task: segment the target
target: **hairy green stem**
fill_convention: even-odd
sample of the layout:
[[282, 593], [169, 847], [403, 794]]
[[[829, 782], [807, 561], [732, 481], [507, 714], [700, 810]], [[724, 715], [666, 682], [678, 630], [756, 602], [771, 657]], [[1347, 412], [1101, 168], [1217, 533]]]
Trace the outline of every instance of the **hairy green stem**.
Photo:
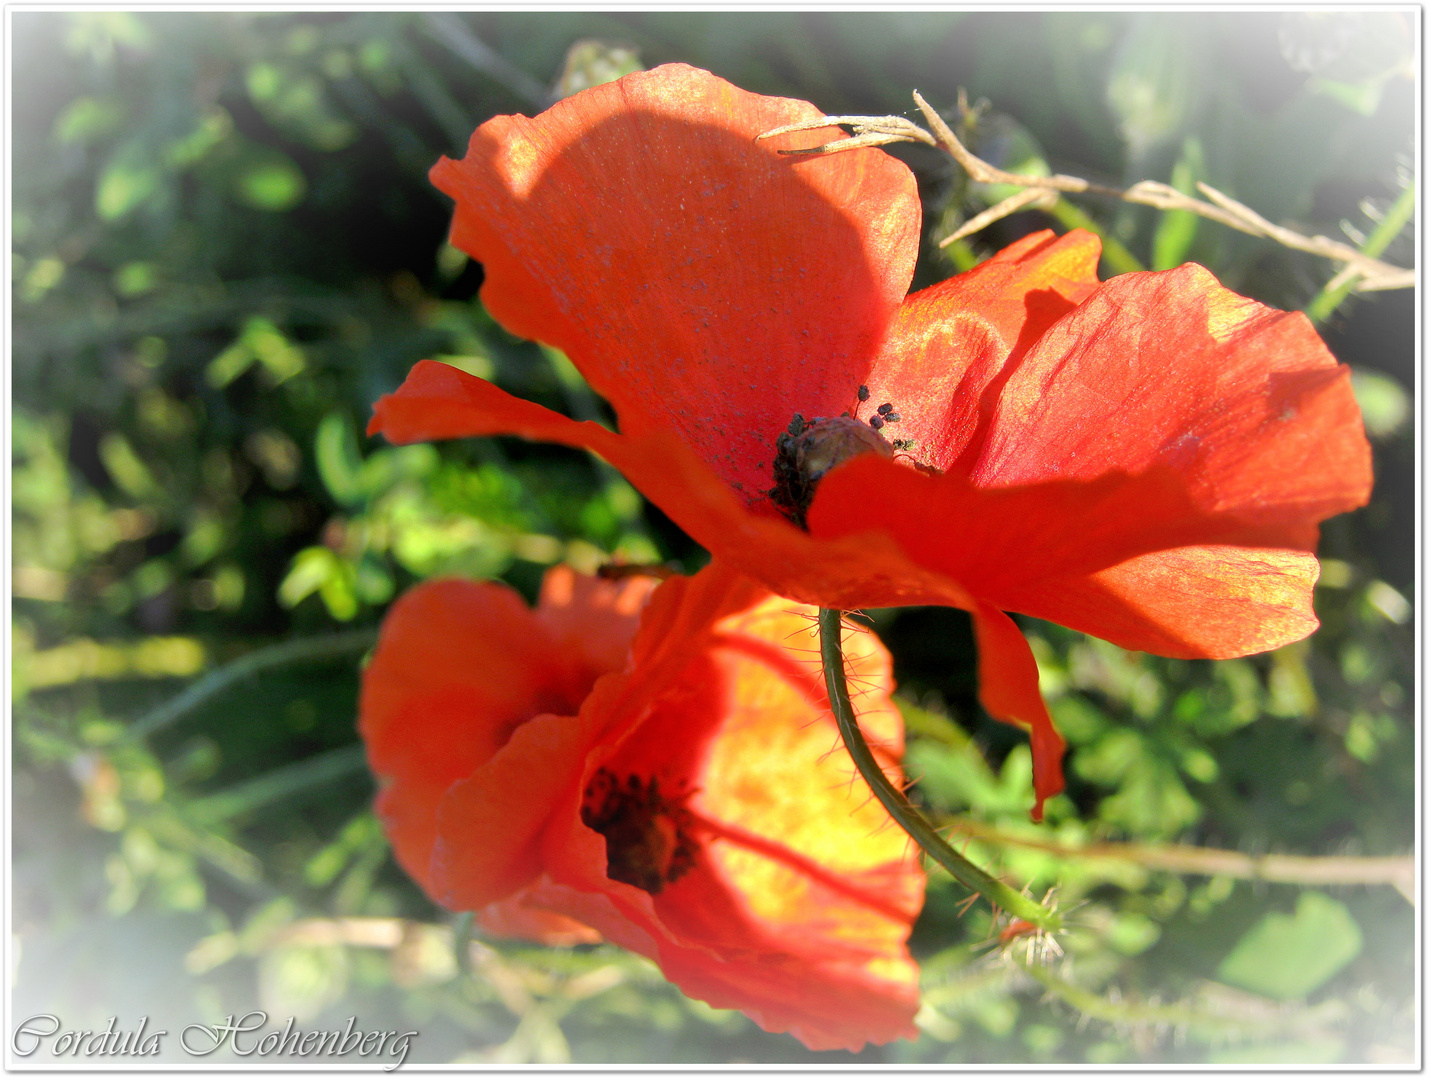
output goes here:
[[332, 659], [365, 651], [377, 641], [377, 630], [356, 630], [324, 636], [285, 642], [257, 650], [211, 672], [179, 694], [163, 703], [128, 726], [124, 735], [124, 741], [137, 742], [174, 723], [206, 701], [244, 678], [270, 668], [297, 662]]
[[[1417, 187], [1413, 184], [1405, 188], [1380, 222], [1359, 249], [1362, 254], [1375, 258], [1380, 256], [1401, 231], [1414, 214]], [[1313, 323], [1319, 323], [1330, 317], [1355, 287], [1355, 279], [1343, 283], [1334, 289], [1323, 288], [1305, 308], [1304, 312]]]
[[821, 608], [818, 617], [824, 677], [832, 710], [848, 751], [857, 769], [893, 818], [927, 854], [959, 881], [999, 907], [1047, 932], [1061, 930], [1061, 920], [1057, 914], [999, 881], [955, 851], [904, 795], [884, 774], [860, 730], [848, 693], [842, 649], [841, 611]]

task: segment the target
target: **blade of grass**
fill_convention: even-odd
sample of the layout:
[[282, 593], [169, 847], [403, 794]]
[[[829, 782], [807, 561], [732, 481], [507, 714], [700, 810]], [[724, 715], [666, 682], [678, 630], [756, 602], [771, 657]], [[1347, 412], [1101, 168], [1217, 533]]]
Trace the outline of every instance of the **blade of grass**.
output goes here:
[[366, 651], [377, 642], [376, 629], [365, 629], [280, 643], [257, 650], [214, 670], [176, 696], [163, 703], [128, 726], [122, 739], [127, 742], [137, 742], [171, 725], [213, 697], [223, 692], [242, 679], [272, 668], [298, 662], [328, 660]]
[[[1406, 187], [1360, 248], [1361, 253], [1374, 258], [1380, 256], [1411, 219], [1415, 210], [1416, 187], [1412, 184]], [[1339, 283], [1336, 288], [1330, 288], [1332, 281], [1328, 282], [1304, 309], [1304, 313], [1314, 323], [1323, 322], [1332, 315], [1355, 288], [1356, 278], [1350, 278]]]

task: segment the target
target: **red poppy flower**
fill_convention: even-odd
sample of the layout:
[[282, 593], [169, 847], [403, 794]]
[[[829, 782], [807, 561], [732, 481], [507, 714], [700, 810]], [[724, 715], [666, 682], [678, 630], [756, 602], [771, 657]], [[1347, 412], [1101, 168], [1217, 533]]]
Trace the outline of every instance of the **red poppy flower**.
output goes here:
[[[1197, 265], [1097, 282], [1098, 240], [1085, 233], [1030, 235], [969, 272], [906, 297], [918, 247], [921, 212], [910, 170], [875, 148], [806, 159], [782, 158], [760, 132], [821, 115], [808, 103], [750, 95], [705, 72], [673, 64], [579, 93], [533, 119], [497, 116], [475, 131], [463, 161], [441, 160], [431, 178], [458, 203], [451, 240], [484, 265], [483, 302], [509, 331], [562, 348], [618, 415], [620, 433], [568, 419], [440, 363], [420, 362], [397, 392], [379, 401], [371, 427], [396, 442], [505, 433], [589, 448], [607, 460], [702, 545], [781, 595], [832, 608], [946, 603], [972, 612], [979, 654], [981, 699], [993, 715], [1031, 729], [1038, 803], [1061, 788], [1061, 746], [1038, 692], [1036, 663], [1007, 610], [1049, 619], [1131, 648], [1180, 657], [1225, 658], [1273, 648], [1311, 633], [1317, 523], [1368, 499], [1371, 461], [1349, 380], [1301, 314], [1277, 312], [1227, 291]], [[899, 415], [875, 434], [866, 422]]]
[[[384, 783], [377, 805], [399, 861], [436, 901], [455, 910], [475, 910], [487, 931], [563, 944], [606, 938], [654, 960], [682, 990], [715, 1006], [741, 1009], [770, 1031], [789, 1031], [813, 1049], [849, 1048], [916, 1035], [917, 970], [904, 945], [922, 899], [924, 880], [915, 849], [854, 774], [822, 692], [810, 610], [775, 597], [734, 572], [714, 565], [693, 578], [672, 578], [653, 592], [646, 582], [605, 583], [559, 568], [549, 572], [535, 612], [504, 585], [446, 580], [419, 585], [393, 605], [363, 680], [360, 726], [373, 770]], [[851, 634], [847, 643], [862, 725], [897, 782], [903, 725], [891, 702], [890, 658], [873, 635]]]

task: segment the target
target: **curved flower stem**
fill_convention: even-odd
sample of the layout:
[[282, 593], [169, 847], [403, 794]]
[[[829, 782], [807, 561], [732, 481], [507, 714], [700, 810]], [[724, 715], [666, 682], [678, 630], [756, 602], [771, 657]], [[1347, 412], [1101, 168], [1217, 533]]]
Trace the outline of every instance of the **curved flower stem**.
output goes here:
[[821, 608], [818, 616], [821, 656], [828, 695], [837, 724], [854, 764], [879, 800], [895, 820], [926, 853], [963, 884], [981, 894], [993, 904], [1046, 932], [1057, 932], [1063, 923], [1057, 914], [993, 877], [954, 850], [903, 794], [884, 774], [861, 732], [848, 694], [842, 649], [842, 614], [839, 610]]

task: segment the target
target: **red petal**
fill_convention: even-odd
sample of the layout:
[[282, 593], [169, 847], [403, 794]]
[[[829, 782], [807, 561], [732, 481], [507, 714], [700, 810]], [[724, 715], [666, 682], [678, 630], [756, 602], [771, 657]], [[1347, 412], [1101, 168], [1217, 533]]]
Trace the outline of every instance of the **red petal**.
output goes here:
[[[653, 959], [682, 990], [717, 1006], [743, 1009], [769, 1030], [790, 1031], [811, 1047], [858, 1049], [867, 1042], [914, 1036], [918, 972], [903, 945], [921, 899], [923, 880], [916, 854], [854, 774], [819, 688], [819, 664], [811, 636], [813, 612], [761, 595], [727, 569], [716, 564], [693, 579], [671, 579], [658, 590], [647, 609], [627, 675], [598, 683], [583, 716], [611, 715], [586, 762], [583, 781], [552, 818], [542, 844], [545, 872], [520, 894], [521, 904], [560, 912]], [[597, 768], [657, 780], [668, 797], [688, 789], [702, 844], [695, 868], [654, 896], [606, 876], [605, 840], [579, 820], [579, 792]], [[862, 722], [897, 778], [902, 725], [890, 701], [889, 657], [872, 635], [851, 635], [847, 645]], [[443, 840], [457, 850], [444, 817]]]
[[421, 584], [399, 599], [387, 615], [377, 649], [363, 676], [359, 724], [373, 772], [386, 782], [377, 802], [399, 863], [426, 888], [430, 882], [428, 863], [435, 836], [436, 806], [447, 789], [496, 753], [518, 725], [553, 706], [574, 708], [572, 678], [571, 670], [529, 608], [506, 586], [447, 580]]
[[1004, 386], [991, 432], [970, 475], [979, 486], [1003, 487], [1056, 478], [1089, 479], [1115, 470], [1137, 475], [1158, 462], [1177, 469], [1200, 508], [1237, 513], [1252, 521], [1303, 525], [1364, 504], [1370, 488], [1370, 456], [1346, 369], [1338, 366], [1303, 315], [1274, 311], [1223, 289], [1205, 269], [1190, 264], [1172, 272], [1128, 274], [1106, 283], [1093, 297], [1044, 336]]
[[1042, 821], [1044, 801], [1063, 790], [1064, 782], [1061, 765], [1065, 742], [1055, 729], [1039, 690], [1037, 666], [1031, 650], [1022, 633], [1009, 617], [991, 606], [982, 603], [973, 613], [979, 664], [979, 696], [984, 707], [997, 718], [1023, 727], [1030, 732], [1036, 802], [1031, 812], [1033, 821]]
[[1062, 581], [1056, 588], [1018, 608], [1070, 627], [1097, 627], [1097, 635], [1124, 647], [1171, 657], [1221, 659], [1266, 651], [1305, 638], [1319, 626], [1312, 608], [1312, 594], [1319, 570], [1316, 558], [1304, 552], [1277, 549], [1204, 545], [1171, 549], [1140, 556], [1089, 576]]
[[[1172, 556], [1103, 573], [1093, 581], [1047, 576], [1033, 560], [1019, 596], [999, 602], [1133, 647], [1161, 651], [1170, 641], [1183, 642], [1179, 654], [1229, 656], [1311, 632], [1309, 561], [1282, 555], [1275, 571], [1267, 557], [1236, 558], [1206, 548], [1222, 543], [1309, 553], [1316, 542], [1315, 522], [1365, 503], [1371, 486], [1370, 455], [1346, 369], [1337, 365], [1302, 314], [1276, 312], [1222, 289], [1206, 271], [1192, 265], [1161, 274], [1132, 274], [1114, 280], [1041, 340], [1006, 384], [992, 430], [972, 477], [981, 486], [1000, 487], [1059, 477], [1086, 479], [1115, 470], [1137, 473], [1160, 467], [1171, 468], [1210, 528], [1203, 538], [1185, 530], [1181, 545], [1204, 548], [1176, 559], [1197, 570], [1183, 578], [1171, 572]], [[1235, 597], [1249, 600], [1239, 620], [1236, 601], [1222, 604], [1217, 618], [1193, 618], [1201, 597], [1211, 601]], [[1229, 519], [1246, 524], [1240, 536], [1210, 527]], [[1146, 529], [1151, 512], [1126, 517], [1130, 529]], [[1115, 598], [1106, 608], [1096, 602], [1100, 592]], [[1134, 625], [1134, 611], [1146, 618], [1140, 633]]]
[[[1018, 487], [980, 490], [956, 475], [930, 477], [872, 456], [848, 463], [825, 480], [809, 515], [814, 534], [845, 539], [858, 530], [877, 490], [879, 512], [912, 561], [961, 583], [998, 609], [1020, 611], [1085, 630], [1096, 624], [1098, 635], [1127, 647], [1180, 656], [1244, 655], [1306, 636], [1315, 625], [1309, 610], [1315, 563], [1307, 554], [1269, 549], [1266, 545], [1296, 543], [1310, 549], [1315, 543], [1316, 528], [1254, 523], [1232, 512], [1210, 513], [1193, 503], [1184, 480], [1168, 465], [1156, 465], [1137, 477], [1114, 472], [1090, 481], [1058, 480]], [[1196, 552], [1197, 565], [1181, 578], [1167, 562], [1175, 551]], [[1201, 604], [1219, 605], [1217, 618], [1185, 618]]]
[[484, 264], [484, 304], [505, 328], [563, 349], [596, 389], [614, 405], [626, 434], [672, 429], [729, 484], [755, 489], [769, 484], [770, 444], [795, 411], [837, 413], [852, 401], [889, 319], [908, 289], [918, 245], [920, 213], [913, 177], [904, 165], [880, 151], [861, 151], [808, 160], [780, 157], [777, 148], [840, 136], [831, 130], [757, 143], [754, 136], [774, 127], [822, 115], [808, 103], [749, 94], [702, 70], [668, 64], [570, 97], [534, 119], [500, 116], [478, 128], [462, 161], [443, 160], [432, 170], [432, 181], [458, 202], [452, 241]]
[[872, 457], [851, 462], [825, 479], [808, 516], [812, 534], [834, 538], [857, 532], [874, 507], [912, 561], [953, 579], [1001, 610], [1016, 610], [1058, 622], [1132, 648], [1183, 656], [1240, 656], [1305, 636], [1316, 624], [1310, 608], [1317, 521], [1365, 502], [1370, 487], [1369, 453], [1348, 379], [1301, 316], [1277, 313], [1223, 290], [1199, 267], [1118, 278], [1046, 334], [1007, 381], [973, 474], [929, 478]]
[[[780, 518], [753, 510], [672, 434], [659, 431], [643, 436], [618, 435], [593, 423], [576, 421], [505, 392], [452, 366], [421, 360], [398, 390], [377, 401], [369, 428], [398, 443], [474, 435], [509, 434], [589, 449], [601, 455], [712, 555], [782, 595], [806, 602], [841, 608], [927, 604], [973, 605], [959, 585], [912, 563], [889, 537], [876, 535], [821, 542]], [[859, 522], [879, 526], [883, 519], [861, 517]]]
[[902, 417], [896, 435], [915, 439], [917, 460], [948, 472], [969, 444], [979, 444], [1002, 384], [1024, 353], [1053, 324], [1090, 295], [1099, 286], [1096, 274], [1101, 246], [1097, 237], [1077, 229], [1058, 239], [1049, 230], [1026, 237], [969, 271], [906, 297], [892, 325], [874, 369], [867, 378], [872, 405], [891, 401]]
[[585, 712], [579, 716], [540, 715], [519, 727], [499, 753], [445, 791], [437, 811], [437, 839], [432, 851], [430, 894], [452, 910], [474, 910], [508, 898], [535, 879], [542, 869], [540, 834], [557, 806], [565, 804], [569, 792], [580, 791], [586, 755], [602, 734], [607, 717], [594, 718]]
[[478, 921], [483, 931], [494, 936], [523, 938], [554, 947], [568, 947], [580, 944], [593, 944], [602, 940], [600, 934], [576, 920], [541, 907], [533, 907], [526, 891], [508, 900], [489, 905], [478, 913]]
[[399, 863], [430, 892], [434, 891], [431, 863], [439, 804], [450, 788], [486, 764], [506, 746], [514, 731], [539, 714], [551, 711], [575, 713], [600, 674], [623, 666], [636, 626], [636, 612], [652, 585], [648, 581], [602, 582], [559, 567], [547, 572], [540, 609], [534, 612], [507, 585], [451, 580], [432, 581], [415, 587], [396, 602], [385, 619], [378, 647], [363, 676], [359, 726], [373, 771], [385, 782], [377, 803]]
[[[447, 791], [438, 812], [439, 837], [432, 859], [433, 896], [455, 910], [477, 909], [508, 897], [533, 880], [544, 866], [541, 833], [554, 814], [564, 813], [576, 821], [589, 773], [587, 758], [603, 740], [614, 740], [645, 717], [645, 698], [681, 671], [700, 650], [709, 623], [750, 598], [752, 585], [714, 567], [693, 579], [673, 578], [654, 591], [631, 649], [633, 670], [597, 680], [576, 716], [539, 716], [519, 728], [498, 754]], [[605, 856], [601, 838], [583, 827], [582, 834], [562, 855], [570, 872], [605, 885]]]
[[565, 566], [554, 566], [544, 576], [536, 615], [547, 631], [556, 655], [584, 672], [588, 687], [602, 674], [621, 670], [626, 664], [641, 612], [657, 582], [654, 578], [640, 577], [617, 582], [610, 582], [578, 573]]

